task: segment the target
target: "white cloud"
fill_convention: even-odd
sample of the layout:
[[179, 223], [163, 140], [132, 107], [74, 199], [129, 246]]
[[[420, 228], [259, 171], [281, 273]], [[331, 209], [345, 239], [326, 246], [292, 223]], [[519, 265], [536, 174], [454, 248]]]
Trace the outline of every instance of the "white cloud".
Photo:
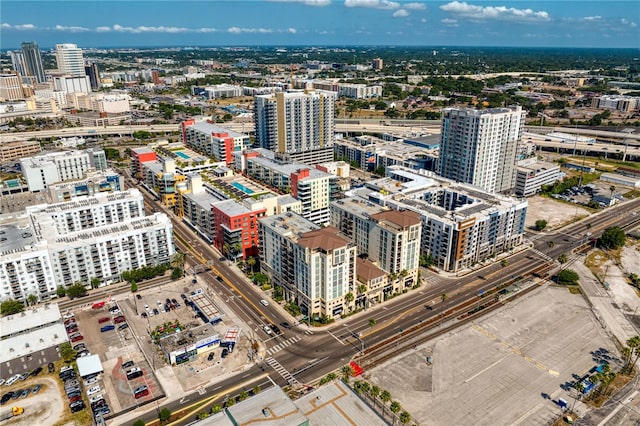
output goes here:
[[411, 14], [409, 12], [403, 9], [398, 9], [400, 10], [395, 11], [392, 16], [396, 18], [402, 18], [407, 17]]
[[6, 23], [2, 23], [1, 26], [2, 29], [11, 30], [11, 29], [16, 30], [22, 31], [31, 30], [36, 30], [37, 28], [35, 25], [31, 24], [25, 24], [13, 25]]
[[321, 7], [327, 6], [331, 4], [331, 0], [271, 0], [269, 1], [276, 2], [277, 2], [300, 3], [308, 6]]
[[474, 20], [492, 20], [505, 21], [524, 22], [549, 21], [550, 17], [547, 11], [535, 11], [531, 9], [524, 9], [508, 8], [504, 6], [483, 6], [471, 5], [465, 2], [454, 1], [447, 4], [439, 6], [441, 10], [451, 13], [459, 17]]
[[426, 23], [427, 21], [427, 19], [426, 18], [422, 18], [420, 21], [423, 23]]
[[426, 9], [426, 5], [423, 3], [416, 2], [412, 2], [412, 3], [401, 4], [404, 9], [417, 10], [424, 10]]
[[619, 21], [624, 25], [627, 25], [633, 28], [637, 27], [637, 23], [635, 22], [628, 21], [627, 19], [623, 18]]
[[247, 33], [271, 33], [274, 31], [270, 29], [260, 28], [245, 28], [235, 27], [231, 27], [227, 29], [227, 32], [236, 34]]
[[392, 1], [386, 0], [345, 0], [344, 6], [349, 7], [360, 7], [380, 9], [387, 9], [385, 10], [393, 9], [397, 9], [400, 7], [400, 3]]
[[57, 31], [70, 32], [86, 32], [91, 30], [88, 28], [76, 26], [67, 26], [57, 25], [53, 28]]
[[149, 26], [127, 27], [117, 24], [112, 25], [112, 31], [127, 33], [178, 33], [193, 32], [194, 30], [187, 28], [181, 27]]
[[294, 28], [289, 28], [288, 27], [287, 32], [291, 34], [296, 34], [297, 32], [298, 31]]
[[107, 32], [111, 31], [111, 27], [107, 26], [98, 26], [100, 27], [96, 27], [96, 32]]
[[442, 23], [448, 26], [457, 27], [458, 25], [458, 20], [455, 19], [445, 18], [441, 20], [441, 24]]
[[602, 19], [602, 17], [598, 15], [594, 16], [588, 16], [583, 18], [583, 20], [588, 21], [597, 21]]

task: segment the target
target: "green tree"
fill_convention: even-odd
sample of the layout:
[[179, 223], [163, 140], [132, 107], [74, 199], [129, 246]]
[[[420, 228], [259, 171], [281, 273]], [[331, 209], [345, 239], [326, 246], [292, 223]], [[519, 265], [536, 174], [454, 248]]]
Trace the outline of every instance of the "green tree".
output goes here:
[[368, 321], [368, 323], [371, 329], [372, 328], [376, 325], [377, 322], [375, 318], [370, 318]]
[[59, 345], [60, 354], [62, 358], [65, 362], [69, 363], [76, 359], [77, 352], [74, 350], [69, 342], [65, 342]]
[[441, 300], [444, 304], [445, 301], [448, 297], [449, 296], [445, 293], [441, 293]]
[[579, 279], [579, 275], [574, 271], [570, 269], [563, 269], [558, 273], [557, 278], [558, 284], [567, 285], [575, 285]]
[[563, 264], [567, 262], [568, 260], [568, 256], [565, 254], [561, 254], [558, 258], [558, 262], [561, 264]]
[[380, 166], [375, 169], [374, 174], [378, 175], [379, 176], [385, 176], [386, 172], [386, 168], [384, 166]]
[[164, 408], [160, 410], [159, 414], [159, 418], [160, 422], [164, 422], [168, 421], [171, 417], [172, 413], [171, 412], [168, 408]]
[[254, 266], [256, 265], [256, 260], [253, 256], [249, 256], [246, 261], [247, 266], [251, 268], [251, 272], [255, 271], [254, 270]]
[[[392, 396], [391, 395], [387, 390], [383, 390], [380, 394], [380, 399], [383, 403], [383, 409], [386, 408], [386, 404], [390, 401], [391, 401]], [[384, 409], [383, 412], [384, 415]]]
[[616, 249], [621, 247], [625, 244], [626, 236], [623, 230], [617, 226], [615, 227], [610, 227], [606, 229], [601, 236], [598, 241], [600, 247], [607, 249]]
[[180, 268], [174, 268], [172, 269], [171, 278], [173, 280], [177, 280], [183, 277], [183, 270]]
[[547, 227], [548, 223], [546, 220], [542, 219], [538, 219], [535, 223], [535, 228], [537, 231], [541, 231], [545, 229]]
[[374, 400], [374, 407], [377, 403], [377, 399], [380, 395], [381, 390], [380, 390], [379, 386], [375, 385], [374, 384], [371, 388], [370, 394]]
[[66, 294], [66, 290], [64, 286], [58, 286], [56, 290], [56, 293], [58, 297], [64, 297]]
[[176, 251], [174, 255], [172, 256], [170, 266], [175, 269], [179, 268], [180, 269], [184, 269], [184, 267], [186, 260], [186, 254], [180, 251]]
[[131, 425], [134, 426], [145, 426], [146, 424], [142, 419], [138, 419]]
[[354, 297], [353, 293], [349, 292], [346, 294], [345, 294], [344, 298], [347, 303], [347, 304], [351, 304], [355, 297]]
[[232, 398], [227, 398], [227, 400], [225, 402], [225, 407], [230, 407], [234, 405], [235, 405], [236, 402], [235, 397], [230, 397]]
[[390, 410], [395, 414], [396, 414], [401, 410], [401, 406], [399, 402], [397, 401], [392, 401], [390, 405]]
[[30, 306], [32, 306], [36, 304], [38, 300], [38, 297], [34, 294], [29, 294], [27, 297], [27, 304]]
[[261, 392], [261, 387], [259, 385], [255, 385], [253, 388], [253, 394], [256, 395]]
[[203, 412], [198, 413], [197, 417], [199, 421], [200, 420], [203, 420], [209, 417], [209, 413], [205, 411], [201, 411]]
[[85, 286], [81, 283], [77, 283], [70, 286], [67, 288], [66, 293], [71, 299], [84, 296], [87, 294], [87, 290]]
[[628, 372], [632, 372], [636, 365], [637, 361], [640, 356], [640, 336], [635, 336], [627, 340], [627, 347], [629, 350], [629, 355], [626, 364], [627, 364], [626, 369]]
[[132, 293], [134, 293], [138, 291], [138, 286], [136, 281], [134, 280], [132, 280], [130, 285], [130, 289]]
[[248, 398], [249, 395], [248, 394], [246, 391], [242, 391], [238, 396], [238, 401], [243, 401]]
[[212, 406], [211, 411], [212, 414], [216, 414], [222, 411], [222, 406], [218, 404]]
[[402, 412], [400, 415], [400, 421], [402, 424], [406, 424], [410, 422], [411, 420], [411, 414], [406, 411], [402, 411]]
[[90, 280], [90, 285], [92, 289], [98, 288], [101, 282], [99, 278], [95, 277]]
[[10, 315], [24, 311], [24, 303], [11, 299], [1, 302], [0, 305], [0, 313], [3, 315]]

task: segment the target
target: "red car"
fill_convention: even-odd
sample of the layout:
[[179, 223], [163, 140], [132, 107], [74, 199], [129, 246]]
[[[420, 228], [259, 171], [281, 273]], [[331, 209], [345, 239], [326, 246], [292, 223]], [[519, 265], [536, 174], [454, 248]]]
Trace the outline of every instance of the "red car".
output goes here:
[[112, 319], [109, 317], [103, 317], [98, 320], [98, 323], [102, 323], [110, 321]]
[[65, 319], [64, 324], [65, 326], [70, 324], [75, 323], [75, 318], [71, 318], [66, 320]]
[[144, 396], [150, 395], [149, 394], [149, 390], [147, 389], [145, 389], [140, 392], [134, 394], [135, 398], [138, 399]]
[[113, 322], [116, 324], [118, 324], [126, 321], [126, 318], [123, 316], [119, 316], [115, 318], [114, 318]]
[[85, 338], [81, 335], [77, 336], [76, 336], [71, 339], [71, 342], [75, 342], [83, 340]]
[[70, 334], [77, 332], [78, 332], [78, 328], [77, 327], [73, 327], [69, 329], [67, 329], [67, 333]]
[[72, 403], [82, 400], [82, 396], [75, 396], [70, 399], [70, 403]]

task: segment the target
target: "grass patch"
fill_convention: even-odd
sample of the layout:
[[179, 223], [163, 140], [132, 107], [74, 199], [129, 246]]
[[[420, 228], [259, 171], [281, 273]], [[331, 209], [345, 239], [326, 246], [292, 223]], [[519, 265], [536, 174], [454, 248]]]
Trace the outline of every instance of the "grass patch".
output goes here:
[[601, 277], [603, 274], [605, 269], [604, 266], [608, 259], [607, 254], [603, 251], [598, 249], [591, 252], [587, 257], [585, 261], [585, 267], [586, 265], [595, 277]]
[[[640, 170], [640, 163], [636, 162], [614, 160], [601, 158], [597, 159], [590, 159], [588, 158], [584, 159], [581, 157], [569, 157], [568, 160], [573, 163], [582, 164], [582, 160], [586, 164], [584, 165], [593, 167], [599, 170], [607, 171], [612, 170], [618, 167], [627, 167], [636, 169]], [[622, 153], [624, 148], [620, 148]]]
[[579, 286], [575, 285], [570, 285], [572, 286], [566, 286], [570, 293], [573, 294], [582, 294], [582, 292]]
[[634, 189], [623, 194], [623, 197], [626, 199], [631, 199], [635, 198], [640, 197], [640, 190], [636, 190]]
[[613, 395], [614, 395], [634, 378], [636, 374], [629, 375], [617, 374], [608, 387], [607, 392], [585, 400], [584, 403], [590, 406], [595, 407], [602, 407], [609, 399]]

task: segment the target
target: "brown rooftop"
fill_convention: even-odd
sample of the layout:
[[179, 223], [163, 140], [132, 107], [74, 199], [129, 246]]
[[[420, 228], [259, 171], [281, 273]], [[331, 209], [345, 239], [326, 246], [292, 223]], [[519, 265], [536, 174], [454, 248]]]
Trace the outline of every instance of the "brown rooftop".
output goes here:
[[351, 241], [345, 236], [334, 226], [326, 227], [300, 234], [298, 244], [307, 248], [320, 248], [327, 251], [334, 250], [348, 245]]
[[356, 260], [356, 271], [358, 279], [362, 282], [367, 282], [373, 279], [383, 276], [388, 274], [370, 261], [365, 259], [358, 258]]
[[414, 225], [417, 225], [421, 223], [420, 216], [417, 212], [406, 210], [401, 211], [397, 210], [388, 210], [390, 211], [385, 211], [371, 215], [371, 218], [377, 221], [387, 221], [395, 224], [403, 228]]

